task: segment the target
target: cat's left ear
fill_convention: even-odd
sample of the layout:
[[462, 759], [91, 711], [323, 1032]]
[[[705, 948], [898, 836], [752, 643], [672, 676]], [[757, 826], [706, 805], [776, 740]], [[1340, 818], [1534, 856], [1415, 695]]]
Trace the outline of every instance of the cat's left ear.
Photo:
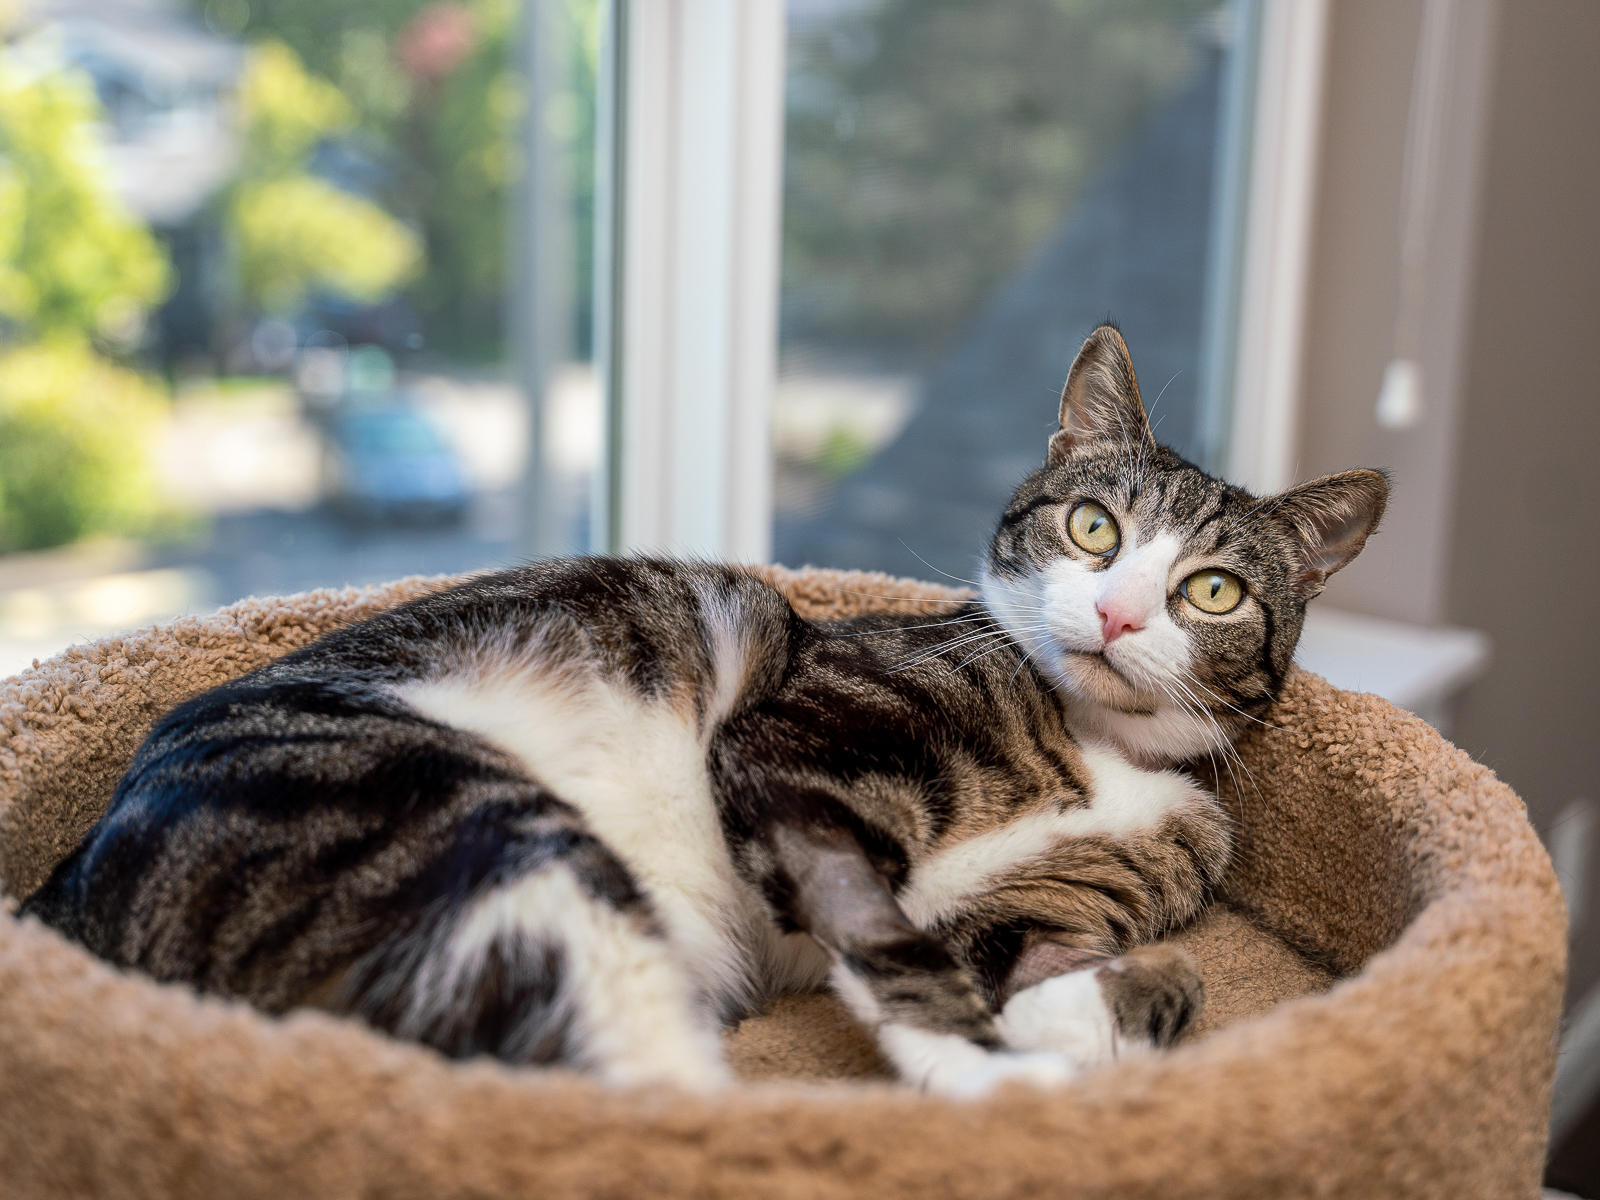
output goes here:
[[1293, 584], [1298, 595], [1308, 599], [1323, 590], [1327, 577], [1352, 561], [1377, 527], [1385, 511], [1389, 492], [1388, 478], [1377, 470], [1357, 469], [1326, 476], [1288, 490], [1264, 505], [1274, 519], [1287, 529], [1296, 544], [1302, 562]]
[[1118, 329], [1108, 324], [1096, 328], [1083, 344], [1074, 361], [1061, 396], [1058, 431], [1050, 438], [1047, 461], [1051, 465], [1059, 464], [1080, 448], [1103, 441], [1132, 448], [1152, 438], [1142, 403], [1131, 358]]

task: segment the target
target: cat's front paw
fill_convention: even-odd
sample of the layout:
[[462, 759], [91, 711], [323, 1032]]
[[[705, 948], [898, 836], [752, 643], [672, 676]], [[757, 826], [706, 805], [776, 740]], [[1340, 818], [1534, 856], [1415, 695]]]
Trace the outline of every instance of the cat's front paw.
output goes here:
[[878, 1030], [880, 1044], [904, 1080], [930, 1093], [965, 1099], [981, 1097], [1007, 1081], [1018, 1081], [1045, 1088], [1061, 1086], [1071, 1081], [1077, 1073], [1063, 1055], [1048, 1050], [1036, 1052], [990, 1051], [959, 1035], [932, 1032], [898, 1024], [886, 1024]]
[[1044, 1089], [1058, 1088], [1071, 1082], [1080, 1073], [1065, 1055], [1049, 1050], [1028, 1052], [1001, 1051], [989, 1053], [982, 1064], [954, 1081], [942, 1090], [943, 1094], [960, 1099], [975, 1099], [985, 1096], [1003, 1083], [1020, 1082]]
[[1187, 952], [1169, 945], [1144, 946], [1096, 967], [1055, 976], [1015, 993], [995, 1020], [996, 1028], [1006, 1045], [1017, 1051], [1055, 1051], [1081, 1070], [1170, 1045], [1191, 1027], [1203, 1004], [1203, 988], [1197, 965]]

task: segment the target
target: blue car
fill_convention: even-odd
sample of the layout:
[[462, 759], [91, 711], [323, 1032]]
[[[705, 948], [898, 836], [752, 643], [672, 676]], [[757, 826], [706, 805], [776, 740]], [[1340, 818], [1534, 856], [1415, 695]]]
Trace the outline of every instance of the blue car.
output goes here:
[[456, 452], [431, 423], [411, 408], [391, 406], [350, 411], [336, 415], [328, 424], [327, 480], [329, 499], [339, 511], [359, 519], [455, 522], [463, 518], [472, 496]]

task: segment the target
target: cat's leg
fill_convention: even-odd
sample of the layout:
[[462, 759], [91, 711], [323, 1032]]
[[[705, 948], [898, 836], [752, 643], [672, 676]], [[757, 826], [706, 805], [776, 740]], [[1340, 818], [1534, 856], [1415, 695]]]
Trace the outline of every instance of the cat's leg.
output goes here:
[[853, 837], [839, 829], [777, 826], [770, 832], [765, 892], [785, 919], [814, 937], [834, 959], [831, 978], [835, 991], [858, 1018], [875, 1033], [879, 1045], [903, 1079], [930, 1091], [953, 1095], [976, 1095], [1009, 1078], [1051, 1087], [1068, 1081], [1074, 1073], [1065, 1058], [1056, 1052], [1013, 1053], [1006, 1050], [989, 1007], [968, 973], [939, 938], [915, 927], [900, 909], [885, 879]]
[[542, 794], [515, 804], [485, 805], [460, 822], [447, 842], [432, 849], [436, 861], [402, 897], [411, 916], [344, 979], [340, 1007], [400, 1036], [418, 1040], [459, 1058], [484, 1052], [517, 1063], [569, 1063], [618, 1084], [664, 1081], [700, 1089], [726, 1081], [718, 1029], [640, 888], [622, 861], [590, 832], [577, 810]]
[[1044, 939], [1025, 952], [1009, 980], [1008, 994], [995, 1025], [1007, 1046], [1020, 1051], [1054, 1051], [1064, 1055], [1080, 1070], [1169, 1046], [1191, 1027], [1203, 1004], [1203, 986], [1196, 962], [1185, 950], [1162, 944], [1141, 947], [1114, 958], [1074, 949]]
[[[919, 863], [900, 896], [920, 926], [936, 930], [978, 977], [999, 1014], [996, 1024], [1012, 1049], [1057, 1049], [1081, 1069], [1144, 1049], [1167, 1046], [1194, 1022], [1203, 1006], [1203, 989], [1195, 963], [1182, 951], [1150, 943], [1198, 911], [1227, 865], [1230, 840], [1227, 816], [1215, 799], [1185, 777], [1168, 772], [1142, 772], [1096, 751], [1096, 785], [1088, 805], [1029, 817], [968, 839]], [[1042, 850], [1027, 836], [1030, 827], [1060, 839]]]

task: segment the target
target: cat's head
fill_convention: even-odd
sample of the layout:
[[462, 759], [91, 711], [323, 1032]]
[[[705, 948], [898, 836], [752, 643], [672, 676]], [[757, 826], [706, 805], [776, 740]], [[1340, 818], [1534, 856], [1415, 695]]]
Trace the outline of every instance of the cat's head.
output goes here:
[[1146, 763], [1173, 763], [1220, 749], [1269, 707], [1289, 668], [1309, 600], [1321, 591], [1328, 576], [1352, 560], [1381, 520], [1389, 492], [1385, 476], [1373, 470], [1348, 470], [1263, 498], [1215, 478], [1153, 440], [1127, 349], [1117, 330], [1104, 325], [1088, 337], [1071, 369], [1060, 403], [1060, 426], [1049, 442], [1047, 462], [1021, 485], [1001, 518], [982, 575], [985, 604], [1067, 700], [1082, 731], [1108, 739]]

